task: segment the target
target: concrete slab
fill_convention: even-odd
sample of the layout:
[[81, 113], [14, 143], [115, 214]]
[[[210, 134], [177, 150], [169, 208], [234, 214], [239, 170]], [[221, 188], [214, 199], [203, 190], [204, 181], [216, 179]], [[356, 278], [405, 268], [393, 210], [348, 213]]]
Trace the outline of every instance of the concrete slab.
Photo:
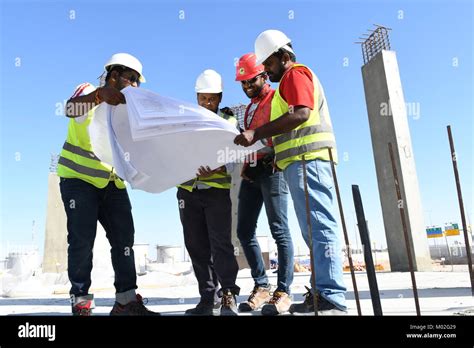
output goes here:
[[[417, 272], [416, 277], [419, 290], [421, 314], [425, 316], [442, 315], [474, 315], [474, 301], [471, 295], [469, 277], [468, 272]], [[199, 294], [192, 274], [184, 276], [177, 276], [173, 286], [163, 286], [154, 271], [138, 278], [139, 292], [143, 297], [148, 298], [148, 307], [165, 315], [183, 315], [186, 309], [194, 307], [199, 302]], [[416, 315], [409, 273], [395, 272], [378, 272], [377, 277], [384, 315], [396, 316], [405, 315], [412, 316]], [[70, 315], [69, 297], [66, 292], [61, 294], [44, 293], [35, 297], [11, 298], [0, 298], [0, 315]], [[95, 293], [96, 301], [95, 315], [107, 315], [113, 306], [114, 298], [114, 292], [111, 280], [109, 288], [96, 289]], [[357, 272], [356, 276], [361, 302], [362, 314], [369, 316], [373, 314], [367, 278], [365, 272]], [[309, 273], [296, 273], [292, 289], [294, 301], [299, 302], [303, 300], [303, 295], [309, 282]], [[245, 300], [254, 285], [248, 269], [244, 269], [239, 272], [237, 283], [241, 288], [241, 294], [238, 298], [239, 302]], [[344, 278], [348, 288], [347, 299], [350, 315], [357, 315], [355, 300], [349, 273], [345, 273]], [[276, 284], [276, 274], [269, 270], [268, 275], [272, 284]], [[242, 314], [243, 316], [260, 315], [260, 311], [252, 314]], [[171, 284], [168, 279], [166, 283]]]

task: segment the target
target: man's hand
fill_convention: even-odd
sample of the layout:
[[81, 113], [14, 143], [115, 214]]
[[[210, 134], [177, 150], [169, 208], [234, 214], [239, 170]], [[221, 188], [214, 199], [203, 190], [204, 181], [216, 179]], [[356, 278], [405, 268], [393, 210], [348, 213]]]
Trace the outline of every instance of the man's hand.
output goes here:
[[234, 142], [235, 144], [244, 146], [245, 147], [251, 146], [253, 144], [258, 140], [255, 136], [255, 130], [248, 130], [235, 137]]
[[223, 166], [220, 167], [215, 169], [216, 170], [211, 170], [209, 166], [200, 166], [198, 170], [197, 176], [202, 177], [208, 177], [216, 173], [225, 171], [225, 167]]
[[234, 139], [235, 144], [247, 147], [259, 140], [272, 137], [281, 134], [287, 133], [291, 131], [308, 120], [311, 113], [311, 108], [304, 106], [295, 106], [291, 113], [287, 112], [276, 119], [259, 127], [255, 130], [247, 130]]
[[111, 105], [125, 104], [126, 103], [124, 95], [118, 90], [114, 88], [110, 87], [102, 87], [98, 89], [98, 96], [99, 100], [107, 103]]
[[254, 181], [252, 180], [247, 176], [245, 174], [246, 168], [250, 165], [247, 163], [245, 163], [242, 168], [241, 173], [241, 177], [245, 180], [252, 182]]

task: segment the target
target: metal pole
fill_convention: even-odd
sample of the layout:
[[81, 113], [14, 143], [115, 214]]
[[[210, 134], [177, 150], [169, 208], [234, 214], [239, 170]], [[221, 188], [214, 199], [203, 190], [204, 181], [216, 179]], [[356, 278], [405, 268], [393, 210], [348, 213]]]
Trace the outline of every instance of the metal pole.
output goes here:
[[309, 199], [309, 195], [307, 179], [307, 171], [305, 157], [304, 155], [302, 160], [303, 164], [303, 168], [304, 180], [305, 191], [306, 209], [307, 221], [308, 235], [310, 243], [310, 251], [311, 273], [311, 285], [314, 292], [313, 297], [313, 304], [314, 308], [315, 316], [318, 316], [318, 304], [316, 282], [316, 273], [314, 260], [313, 249], [312, 229], [311, 222]]
[[462, 196], [461, 187], [457, 165], [457, 161], [451, 129], [451, 125], [448, 125], [447, 128], [450, 146], [451, 152], [451, 156], [456, 183], [458, 197], [464, 236], [466, 250], [469, 270], [470, 275], [471, 287], [472, 296], [474, 296], [474, 274], [472, 261], [471, 250], [468, 234], [465, 215]]
[[401, 207], [399, 204], [399, 209], [402, 223], [406, 248], [409, 263], [409, 267], [413, 289], [414, 296], [417, 316], [420, 316], [420, 310], [416, 280], [414, 272], [413, 262], [410, 245], [408, 233], [406, 224], [402, 198], [399, 185], [399, 181], [395, 164], [392, 146], [391, 142], [388, 144], [393, 174], [394, 178], [396, 191], [398, 202], [402, 202]]
[[375, 265], [376, 266], [377, 266], [377, 262], [376, 247], [376, 243], [374, 240], [373, 245], [374, 253]]
[[450, 260], [451, 266], [451, 270], [453, 273], [453, 261], [451, 252], [448, 242], [446, 234], [444, 233], [445, 240], [448, 253]]
[[341, 223], [343, 231], [348, 258], [355, 297], [357, 307], [358, 315], [360, 316], [362, 315], [361, 310], [358, 290], [356, 280], [353, 264], [351, 247], [350, 246], [345, 220], [343, 209], [336, 172], [331, 148], [328, 147], [331, 164], [332, 172], [334, 180], [339, 209], [341, 219]]
[[358, 255], [359, 245], [357, 235], [357, 226], [355, 213], [353, 211], [354, 227], [354, 231], [356, 246], [356, 251], [358, 252], [356, 252]]
[[352, 185], [352, 190], [354, 203], [357, 216], [359, 230], [366, 268], [374, 314], [374, 315], [379, 316], [383, 315], [378, 287], [374, 265], [372, 257], [370, 242], [366, 221], [359, 189], [358, 185]]

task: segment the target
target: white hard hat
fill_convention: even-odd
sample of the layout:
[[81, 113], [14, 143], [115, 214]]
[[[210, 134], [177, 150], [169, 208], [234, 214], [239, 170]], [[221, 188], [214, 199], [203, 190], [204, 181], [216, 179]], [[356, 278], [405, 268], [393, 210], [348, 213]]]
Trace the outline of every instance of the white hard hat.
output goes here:
[[135, 70], [140, 75], [139, 78], [140, 82], [146, 82], [146, 80], [142, 73], [142, 65], [140, 61], [135, 57], [129, 54], [125, 53], [116, 53], [108, 60], [104, 67], [107, 72], [107, 68], [114, 65], [120, 65]]
[[257, 38], [255, 42], [255, 53], [257, 57], [256, 65], [262, 64], [266, 59], [276, 52], [281, 48], [284, 48], [290, 52], [294, 53], [292, 49], [288, 45], [291, 41], [284, 33], [278, 30], [266, 30], [260, 34]]
[[207, 69], [201, 73], [198, 77], [196, 81], [195, 88], [196, 93], [221, 93], [223, 90], [223, 85], [221, 75], [215, 71], [210, 69]]

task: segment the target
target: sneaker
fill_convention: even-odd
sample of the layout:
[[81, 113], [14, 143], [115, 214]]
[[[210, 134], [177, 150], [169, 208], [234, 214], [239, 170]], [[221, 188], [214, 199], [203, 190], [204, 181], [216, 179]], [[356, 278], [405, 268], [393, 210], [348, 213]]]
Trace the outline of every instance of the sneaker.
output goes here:
[[275, 291], [272, 298], [269, 300], [268, 304], [264, 305], [262, 309], [261, 314], [265, 316], [272, 316], [284, 313], [288, 311], [291, 305], [291, 299], [288, 293], [281, 291]]
[[117, 302], [116, 301], [110, 313], [111, 316], [158, 316], [162, 314], [154, 312], [147, 309], [144, 304], [148, 301], [145, 298], [145, 303], [141, 295], [137, 294], [136, 296], [136, 300], [123, 305]]
[[87, 296], [83, 296], [75, 298], [73, 303], [72, 306], [72, 312], [73, 316], [91, 316], [92, 314], [92, 310], [94, 307], [93, 295], [85, 295]]
[[212, 303], [201, 301], [200, 301], [195, 308], [192, 308], [185, 311], [185, 315], [206, 316], [213, 316], [214, 314], [213, 312], [215, 305]]
[[248, 312], [253, 311], [258, 309], [270, 300], [272, 297], [270, 294], [270, 286], [264, 287], [259, 286], [255, 286], [246, 302], [241, 302], [238, 308], [239, 312]]
[[[308, 291], [304, 294], [305, 298], [304, 303], [294, 304], [290, 306], [289, 312], [296, 315], [300, 314], [307, 315], [314, 314], [314, 304], [313, 300], [314, 296], [309, 288], [305, 286]], [[346, 315], [347, 311], [340, 309], [330, 302], [328, 301], [317, 292], [318, 315], [324, 316], [327, 315]]]
[[229, 290], [225, 290], [223, 293], [221, 303], [220, 315], [223, 316], [237, 316], [238, 312], [235, 295]]

